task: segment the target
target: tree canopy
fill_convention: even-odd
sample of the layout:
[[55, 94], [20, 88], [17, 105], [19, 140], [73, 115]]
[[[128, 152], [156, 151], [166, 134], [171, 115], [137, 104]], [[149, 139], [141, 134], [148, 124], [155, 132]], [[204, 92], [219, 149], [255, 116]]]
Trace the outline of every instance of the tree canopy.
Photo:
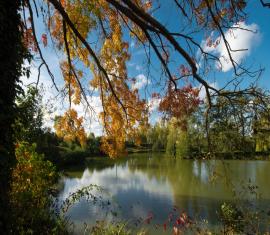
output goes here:
[[[235, 58], [235, 53], [247, 50], [246, 48], [235, 48], [231, 45], [226, 32], [232, 32], [236, 30], [249, 31], [253, 34], [257, 31], [245, 27], [244, 21], [248, 17], [246, 10], [248, 2], [243, 0], [198, 0], [194, 1], [186, 0], [159, 1], [151, 0], [77, 0], [73, 1], [65, 0], [32, 1], [24, 0], [22, 7], [22, 28], [24, 45], [31, 51], [34, 56], [39, 56], [41, 61], [40, 67], [45, 66], [57, 90], [55, 78], [42, 54], [47, 46], [53, 46], [63, 54], [63, 59], [60, 66], [65, 84], [65, 91], [69, 99], [69, 109], [59, 121], [57, 133], [73, 138], [77, 138], [82, 142], [86, 139], [82, 126], [82, 121], [73, 108], [72, 104], [86, 103], [89, 110], [93, 109], [87, 99], [89, 85], [98, 91], [102, 104], [103, 110], [99, 115], [105, 131], [102, 143], [103, 150], [113, 157], [123, 153], [125, 140], [129, 138], [139, 138], [137, 127], [145, 125], [148, 120], [148, 109], [147, 101], [141, 98], [138, 89], [133, 89], [132, 84], [137, 81], [128, 74], [127, 63], [132, 55], [130, 53], [130, 43], [131, 39], [136, 42], [136, 46], [143, 49], [150, 73], [153, 66], [160, 65], [160, 80], [156, 79], [156, 92], [165, 91], [162, 95], [155, 93], [154, 88], [152, 95], [161, 99], [160, 110], [166, 114], [185, 120], [185, 116], [191, 114], [201, 101], [198, 96], [201, 88], [205, 89], [207, 106], [206, 115], [212, 107], [213, 101], [217, 96], [221, 96], [230, 101], [234, 97], [245, 94], [259, 97], [263, 94], [256, 91], [256, 82], [263, 69], [251, 69]], [[226, 63], [233, 67], [233, 75], [227, 80], [222, 88], [215, 87], [209, 80], [215, 76], [215, 72], [226, 70]], [[175, 10], [174, 15], [179, 25], [173, 28], [169, 27], [160, 16], [166, 4], [171, 4]], [[38, 19], [42, 19], [46, 29], [40, 37], [36, 32]], [[217, 56], [213, 49], [220, 45], [226, 49], [226, 56]], [[248, 77], [253, 79], [248, 84], [242, 85], [241, 80]], [[261, 1], [263, 7], [268, 7], [268, 3]], [[86, 76], [88, 82], [82, 82]]]

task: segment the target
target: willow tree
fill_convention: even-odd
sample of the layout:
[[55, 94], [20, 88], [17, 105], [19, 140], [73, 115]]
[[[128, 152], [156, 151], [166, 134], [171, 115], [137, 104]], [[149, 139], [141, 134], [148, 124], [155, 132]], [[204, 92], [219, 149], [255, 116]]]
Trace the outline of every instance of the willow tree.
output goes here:
[[[39, 67], [45, 66], [56, 88], [54, 76], [43, 56], [46, 46], [53, 45], [65, 55], [65, 59], [60, 63], [66, 90], [69, 98], [70, 107], [60, 121], [61, 125], [56, 125], [56, 130], [58, 134], [71, 138], [77, 138], [83, 143], [85, 133], [82, 127], [82, 121], [71, 105], [85, 101], [89, 109], [92, 109], [87, 99], [88, 86], [81, 82], [84, 76], [90, 77], [90, 85], [98, 90], [104, 111], [99, 115], [104, 127], [105, 133], [102, 143], [102, 147], [112, 158], [124, 152], [124, 142], [128, 137], [137, 138], [136, 128], [147, 121], [147, 102], [141, 98], [137, 89], [131, 89], [132, 78], [128, 74], [126, 65], [130, 57], [130, 38], [145, 51], [145, 57], [149, 68], [159, 60], [161, 75], [156, 84], [162, 84], [163, 88], [159, 90], [168, 90], [159, 98], [168, 100], [179, 95], [189, 97], [191, 92], [186, 93], [184, 87], [187, 83], [197, 87], [204, 87], [206, 94], [206, 102], [209, 108], [206, 115], [211, 107], [213, 98], [217, 96], [231, 97], [240, 93], [257, 95], [252, 83], [247, 87], [239, 86], [239, 82], [244, 76], [258, 78], [261, 71], [251, 71], [234, 59], [233, 53], [237, 51], [246, 50], [246, 48], [232, 48], [227, 37], [226, 31], [238, 29], [244, 31], [249, 30], [241, 24], [247, 17], [245, 11], [247, 2], [243, 0], [172, 0], [168, 1], [148, 0], [23, 0], [1, 1], [1, 36], [1, 45], [4, 45], [4, 50], [1, 49], [1, 73], [2, 78], [1, 93], [1, 114], [13, 113], [14, 99], [16, 92], [16, 82], [20, 75], [20, 67], [22, 62], [20, 34], [24, 34], [23, 43], [34, 56], [39, 56], [41, 63]], [[213, 70], [221, 70], [225, 59], [216, 55], [213, 51], [220, 43], [224, 46], [227, 56], [227, 62], [231, 64], [234, 74], [227, 82], [226, 90], [214, 87], [209, 81]], [[5, 115], [1, 120], [1, 148], [11, 145], [10, 128], [13, 118]], [[167, 27], [160, 16], [165, 6], [169, 4], [174, 8], [176, 18], [181, 24], [173, 28]], [[177, 108], [179, 102], [174, 103], [175, 99], [171, 99], [172, 102], [163, 102], [162, 110], [172, 116], [179, 115]], [[39, 36], [36, 31], [37, 24], [42, 23], [48, 28]], [[181, 103], [181, 110], [185, 110], [192, 105], [192, 99], [183, 99], [186, 103]], [[1, 163], [13, 161], [7, 158], [2, 158]], [[1, 186], [6, 181], [6, 177], [1, 177]], [[263, 6], [268, 7], [268, 2], [261, 1]], [[48, 38], [52, 38], [52, 43], [48, 42]], [[202, 45], [202, 38], [205, 43]], [[45, 47], [41, 47], [41, 42]]]

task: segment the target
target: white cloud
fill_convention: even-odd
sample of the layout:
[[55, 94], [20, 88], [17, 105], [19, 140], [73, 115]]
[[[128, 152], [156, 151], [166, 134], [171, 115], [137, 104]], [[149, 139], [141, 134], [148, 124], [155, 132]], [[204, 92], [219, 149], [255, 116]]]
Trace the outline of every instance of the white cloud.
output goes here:
[[[34, 85], [37, 83], [38, 77], [38, 69], [36, 66], [32, 65], [31, 64], [30, 75], [28, 79], [26, 76], [22, 76], [20, 79], [23, 84], [23, 88], [27, 87], [29, 85]], [[53, 88], [55, 91], [55, 88], [53, 86], [52, 80], [51, 79], [43, 67], [40, 72], [39, 85], [41, 85], [42, 84], [44, 88], [52, 88], [51, 91], [52, 92]]]
[[101, 102], [100, 96], [88, 96], [87, 98], [89, 102], [90, 106], [93, 106], [91, 107], [95, 110], [96, 114], [98, 114], [103, 111], [102, 104], [102, 100]]
[[[76, 110], [79, 117], [84, 117], [84, 120], [83, 125], [87, 134], [91, 132], [95, 134], [95, 136], [101, 136], [103, 131], [103, 127], [99, 119], [99, 113], [102, 112], [102, 104], [99, 96], [87, 96], [87, 99], [90, 106], [90, 110], [85, 108], [87, 107], [86, 103], [84, 99], [82, 99], [81, 103], [77, 105], [72, 105], [72, 108]], [[53, 128], [53, 121], [56, 115], [63, 115], [63, 113], [67, 110], [69, 106], [68, 104], [68, 100], [66, 97], [63, 101], [62, 97], [60, 101], [60, 99], [54, 101], [54, 107], [53, 112], [49, 113], [46, 111], [44, 116], [45, 126], [48, 127]]]
[[[255, 45], [259, 43], [261, 35], [260, 34], [258, 25], [254, 24], [255, 23], [248, 25], [244, 22], [236, 24], [232, 26], [237, 28], [231, 29], [225, 32], [225, 36], [230, 46], [231, 50], [237, 50], [248, 49], [243, 51], [231, 51], [232, 58], [234, 59], [236, 63], [240, 64], [243, 60], [246, 57], [250, 54], [251, 50]], [[219, 57], [221, 62], [222, 68], [221, 68], [223, 72], [227, 72], [233, 68], [233, 66], [229, 58], [226, 46], [223, 40], [221, 39], [219, 44], [216, 47], [212, 46], [211, 47], [207, 46], [207, 42], [205, 41], [202, 42], [203, 48], [206, 52], [211, 52], [215, 54]], [[219, 68], [220, 66], [218, 63], [217, 65]], [[242, 30], [247, 28], [248, 30]], [[247, 31], [249, 30], [253, 31], [254, 32]]]
[[[92, 171], [91, 173], [87, 167], [80, 178], [65, 179], [63, 190], [59, 196], [59, 200], [65, 200], [71, 194], [82, 188], [90, 185], [91, 184], [97, 185], [102, 187], [110, 193], [111, 197], [116, 196], [119, 191], [137, 190], [141, 190], [147, 193], [162, 197], [168, 197], [168, 199], [172, 192], [171, 186], [166, 178], [161, 181], [157, 181], [156, 178], [147, 177], [144, 173], [138, 170], [130, 171], [128, 165], [119, 166], [115, 166], [111, 168], [107, 168], [102, 171]], [[117, 177], [115, 174], [117, 167]]]
[[[66, 110], [68, 109], [69, 105], [68, 99], [61, 96], [56, 90], [53, 86], [51, 79], [43, 67], [40, 74], [39, 87], [42, 87], [42, 92], [41, 90], [43, 107], [44, 117], [44, 127], [51, 128], [53, 131], [54, 121], [55, 117], [59, 115], [63, 115]], [[85, 112], [86, 106], [84, 99], [83, 98], [81, 104], [72, 106], [77, 112], [79, 116], [84, 116], [84, 126], [87, 133], [92, 132], [97, 136], [102, 135], [103, 128], [99, 120], [98, 116], [101, 111], [102, 113], [102, 104], [99, 96], [94, 95], [92, 96], [87, 96], [88, 101], [93, 110], [92, 112]], [[20, 77], [25, 90], [27, 85], [31, 84], [36, 85], [38, 74], [38, 68], [32, 65], [30, 77], [28, 79], [26, 76]], [[58, 80], [58, 85], [60, 89], [64, 85], [63, 82]]]
[[[91, 132], [95, 134], [95, 136], [101, 136], [103, 131], [103, 127], [99, 119], [99, 113], [103, 111], [102, 107], [102, 103], [100, 97], [96, 95], [92, 95], [94, 96], [87, 96], [87, 99], [91, 109], [87, 109], [87, 106], [85, 101], [82, 97], [82, 100], [80, 104], [76, 105], [72, 105], [72, 109], [73, 107], [77, 112], [79, 117], [84, 117], [84, 121], [83, 125], [85, 129], [86, 133], [91, 133]], [[67, 104], [67, 99], [66, 102]]]
[[87, 129], [89, 131], [87, 132], [92, 132], [97, 136], [101, 136], [103, 131], [103, 127], [99, 120], [99, 115], [103, 110], [102, 104], [101, 100], [99, 96], [90, 96], [92, 97], [87, 97], [90, 105], [93, 109], [94, 111], [91, 116], [90, 114], [90, 118], [88, 117], [89, 120], [88, 121], [89, 125]]
[[[40, 93], [42, 96], [42, 107], [44, 115], [44, 127], [47, 127], [53, 129], [54, 123], [54, 117], [57, 115], [61, 115], [64, 111], [64, 107], [62, 102], [61, 101], [57, 91], [53, 85], [51, 78], [48, 74], [46, 68], [45, 70], [45, 66], [43, 66], [40, 71], [40, 76], [38, 86], [39, 90], [40, 88]], [[22, 87], [25, 91], [27, 88], [27, 86], [31, 85], [36, 86], [36, 85], [38, 78], [38, 66], [33, 63], [30, 64], [32, 65], [26, 64], [24, 65], [27, 66], [31, 66], [30, 69], [31, 72], [29, 78], [25, 77], [27, 76], [23, 76], [19, 79], [22, 83]], [[62, 87], [61, 86], [62, 81], [58, 79], [57, 84], [58, 88]], [[55, 71], [54, 70], [55, 78], [57, 78], [59, 73], [59, 69]]]
[[[199, 90], [199, 96], [200, 100], [204, 101], [206, 98], [206, 92], [205, 87], [201, 85], [199, 88], [200, 92]], [[211, 83], [208, 85], [216, 89], [219, 89], [218, 83], [216, 82], [212, 83]], [[214, 91], [210, 90], [210, 93]]]
[[138, 89], [138, 90], [145, 86], [145, 85], [150, 84], [150, 82], [146, 77], [144, 74], [140, 74], [136, 76], [135, 79], [136, 79], [134, 84], [132, 84], [132, 90]]
[[149, 112], [153, 112], [157, 110], [159, 106], [161, 99], [159, 98], [150, 98], [148, 101]]
[[[88, 225], [94, 224], [96, 220], [102, 221], [106, 220], [108, 223], [128, 216], [132, 221], [139, 218], [146, 218], [152, 209], [148, 202], [155, 199], [157, 204], [164, 205], [164, 201], [169, 205], [173, 205], [173, 189], [166, 177], [162, 177], [158, 180], [154, 177], [150, 177], [145, 173], [139, 170], [130, 170], [128, 161], [126, 164], [119, 164], [102, 170], [90, 169], [86, 168], [83, 172], [81, 176], [72, 177], [63, 177], [61, 182], [62, 186], [62, 190], [58, 196], [58, 205], [63, 205], [62, 203], [72, 194], [85, 187], [92, 185], [96, 185], [102, 189], [100, 190], [93, 188], [90, 194], [95, 195], [98, 200], [94, 203], [89, 204], [89, 202], [83, 197], [76, 203], [71, 206], [67, 212], [67, 216], [73, 221], [78, 232], [80, 235], [85, 227], [83, 226], [82, 219], [86, 220]], [[122, 206], [126, 206], [126, 200], [120, 195], [129, 195], [128, 202], [129, 211], [121, 210]], [[110, 214], [114, 211], [118, 212], [116, 217]], [[104, 203], [112, 202], [105, 207], [103, 203]], [[144, 196], [138, 199], [138, 194]], [[80, 215], [77, 214], [78, 208], [80, 211]]]

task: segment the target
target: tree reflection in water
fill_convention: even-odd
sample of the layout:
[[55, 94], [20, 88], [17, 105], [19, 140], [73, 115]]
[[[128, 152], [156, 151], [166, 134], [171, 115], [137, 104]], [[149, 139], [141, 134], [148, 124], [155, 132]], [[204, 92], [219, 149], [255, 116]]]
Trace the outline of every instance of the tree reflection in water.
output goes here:
[[122, 220], [127, 220], [133, 224], [144, 221], [150, 213], [153, 214], [153, 224], [161, 224], [167, 219], [168, 215], [175, 205], [181, 212], [185, 212], [192, 217], [198, 219], [206, 219], [211, 226], [216, 226], [218, 222], [217, 212], [223, 202], [233, 200], [233, 190], [249, 179], [255, 184], [259, 186], [262, 197], [260, 202], [263, 206], [270, 200], [270, 190], [268, 190], [268, 180], [270, 176], [270, 162], [264, 161], [242, 161], [233, 160], [223, 161], [213, 160], [209, 161], [197, 160], [182, 160], [164, 156], [161, 154], [135, 154], [115, 162], [103, 159], [94, 161], [83, 171], [69, 171], [67, 176], [62, 178], [63, 185], [63, 189], [59, 195], [59, 200], [61, 201], [68, 197], [69, 194], [81, 188], [90, 184], [96, 184], [102, 187], [109, 192], [109, 197], [105, 196], [104, 200], [112, 200], [114, 205], [117, 205], [117, 209], [118, 213], [116, 217], [102, 212], [98, 207], [88, 204], [86, 201], [82, 200], [71, 208], [68, 215], [75, 224], [93, 223], [97, 220], [105, 219], [109, 221], [117, 219]]

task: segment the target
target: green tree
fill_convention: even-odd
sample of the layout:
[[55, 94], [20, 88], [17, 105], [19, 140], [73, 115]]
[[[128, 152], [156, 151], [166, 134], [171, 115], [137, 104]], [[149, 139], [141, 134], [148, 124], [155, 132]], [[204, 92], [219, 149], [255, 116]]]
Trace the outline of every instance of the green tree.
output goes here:
[[253, 121], [253, 136], [255, 140], [256, 146], [256, 152], [270, 151], [270, 111], [268, 107], [255, 114]]
[[101, 137], [95, 137], [94, 133], [90, 133], [87, 139], [86, 149], [92, 156], [97, 155], [99, 155], [101, 152], [100, 151]]
[[211, 110], [208, 121], [210, 126], [209, 130], [212, 147], [213, 152], [218, 152], [233, 153], [237, 151], [246, 152], [252, 152], [254, 149], [254, 144], [250, 143], [250, 137], [252, 133], [252, 120], [254, 115], [254, 111], [251, 104], [252, 104], [254, 97], [247, 95], [240, 95], [232, 99], [229, 99], [225, 97], [218, 97], [216, 101]]
[[172, 156], [176, 156], [176, 143], [178, 136], [179, 128], [177, 128], [176, 123], [176, 119], [173, 118], [169, 123], [168, 126], [168, 133], [167, 137], [166, 152], [167, 154]]
[[182, 121], [180, 121], [174, 118], [173, 118], [169, 121], [168, 128], [167, 143], [166, 148], [166, 152], [168, 155], [182, 158], [185, 157], [189, 157], [191, 152], [190, 151], [190, 146], [191, 144], [189, 138], [188, 129], [183, 129], [180, 123], [178, 123]]
[[153, 151], [163, 150], [166, 148], [167, 142], [168, 129], [167, 124], [165, 121], [162, 121], [155, 123], [155, 125], [150, 127], [146, 133], [147, 143], [151, 145]]
[[205, 114], [204, 116], [205, 109], [205, 105], [201, 104], [198, 108], [191, 116], [189, 119], [188, 124], [188, 132], [189, 146], [190, 154], [192, 154], [192, 156], [197, 157], [208, 152], [207, 143], [206, 133], [205, 124]]
[[38, 89], [30, 86], [25, 93], [16, 98], [16, 102], [17, 106], [18, 114], [16, 118], [14, 127], [15, 131], [15, 137], [17, 141], [26, 141], [31, 143], [38, 142], [43, 132], [42, 126], [43, 124], [42, 97]]
[[176, 156], [181, 158], [188, 157], [189, 157], [191, 152], [190, 151], [190, 142], [189, 135], [187, 131], [179, 130], [178, 139], [177, 137], [176, 144]]

